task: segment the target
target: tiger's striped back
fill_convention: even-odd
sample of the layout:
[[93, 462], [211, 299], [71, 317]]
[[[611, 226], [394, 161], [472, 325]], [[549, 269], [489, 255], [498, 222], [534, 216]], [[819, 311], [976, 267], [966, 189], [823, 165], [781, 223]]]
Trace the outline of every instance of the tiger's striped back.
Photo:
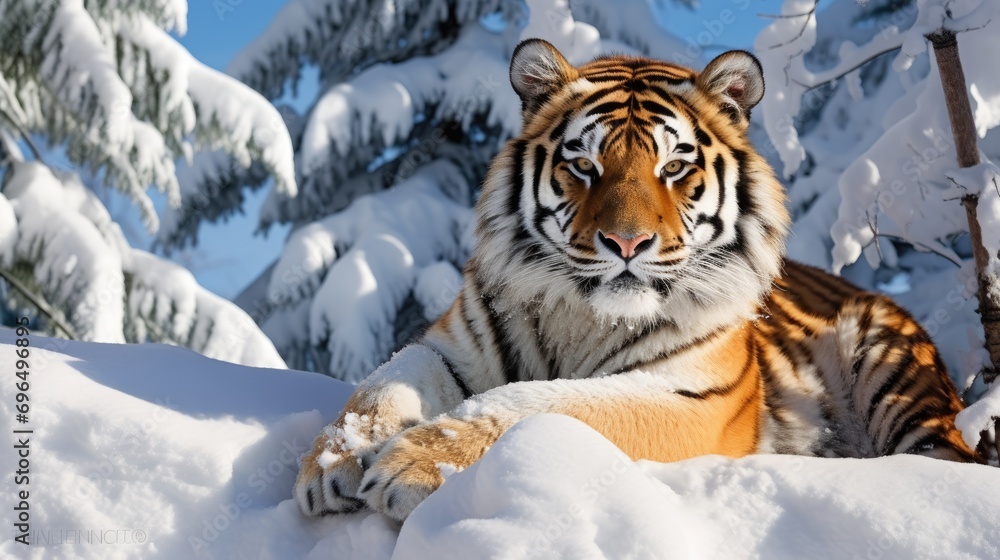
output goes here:
[[[966, 446], [954, 424], [954, 417], [963, 407], [934, 344], [919, 324], [905, 311], [885, 296], [864, 292], [850, 283], [812, 267], [786, 260], [784, 274], [776, 280], [775, 287], [761, 309], [761, 318], [753, 323], [762, 350], [759, 360], [768, 391], [766, 401], [767, 417], [774, 434], [772, 445], [775, 451], [835, 456], [878, 456], [903, 453], [914, 453], [961, 461], [978, 461], [976, 454]], [[813, 431], [807, 448], [794, 436], [809, 424], [822, 429]]]

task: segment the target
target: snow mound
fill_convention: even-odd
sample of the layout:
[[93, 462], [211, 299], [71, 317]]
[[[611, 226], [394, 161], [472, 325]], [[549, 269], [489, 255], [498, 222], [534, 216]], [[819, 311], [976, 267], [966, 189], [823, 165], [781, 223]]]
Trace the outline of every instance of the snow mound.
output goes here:
[[470, 551], [489, 558], [930, 558], [996, 558], [1000, 553], [999, 471], [989, 466], [954, 464], [911, 455], [874, 459], [825, 459], [790, 456], [756, 456], [735, 460], [713, 455], [673, 464], [631, 461], [608, 440], [581, 422], [557, 415], [541, 415], [527, 419], [508, 431], [479, 463], [448, 478], [440, 490], [429, 497], [403, 526], [393, 559], [430, 558], [469, 558]]
[[[318, 431], [337, 414], [353, 387], [319, 374], [259, 369], [214, 361], [183, 349], [168, 346], [77, 343], [31, 336], [31, 423], [15, 427], [35, 430], [31, 436], [31, 552], [38, 558], [335, 558], [339, 559], [490, 558], [997, 558], [1000, 551], [1000, 470], [904, 456], [873, 460], [837, 460], [782, 456], [759, 456], [736, 460], [713, 456], [672, 464], [630, 461], [605, 438], [577, 420], [548, 414], [529, 418], [506, 433], [479, 463], [452, 475], [401, 527], [374, 513], [314, 519], [304, 518], [290, 497], [298, 458]], [[0, 429], [13, 430], [13, 382], [0, 384]], [[0, 356], [13, 361], [15, 334], [0, 328]], [[22, 557], [26, 549], [9, 539], [0, 544], [0, 557]], [[3, 477], [3, 493], [14, 496], [14, 477]], [[8, 444], [2, 460], [13, 465], [13, 450]]]

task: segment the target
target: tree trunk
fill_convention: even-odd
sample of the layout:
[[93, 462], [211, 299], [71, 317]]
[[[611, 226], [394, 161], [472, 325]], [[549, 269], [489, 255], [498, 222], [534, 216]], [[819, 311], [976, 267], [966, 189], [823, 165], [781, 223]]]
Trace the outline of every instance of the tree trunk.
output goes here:
[[[932, 44], [938, 67], [951, 127], [959, 168], [971, 167], [980, 163], [974, 120], [955, 33], [949, 30], [941, 29], [927, 36]], [[974, 256], [977, 281], [978, 310], [984, 330], [985, 345], [990, 357], [991, 366], [983, 372], [985, 382], [992, 383], [1000, 370], [1000, 298], [990, 295], [1000, 293], [1000, 290], [989, 290], [990, 283], [997, 280], [986, 273], [989, 256], [982, 240], [982, 233], [977, 215], [978, 193], [970, 193], [962, 198], [962, 203], [966, 211]], [[995, 439], [998, 453], [1000, 457], [1000, 419], [996, 426]]]

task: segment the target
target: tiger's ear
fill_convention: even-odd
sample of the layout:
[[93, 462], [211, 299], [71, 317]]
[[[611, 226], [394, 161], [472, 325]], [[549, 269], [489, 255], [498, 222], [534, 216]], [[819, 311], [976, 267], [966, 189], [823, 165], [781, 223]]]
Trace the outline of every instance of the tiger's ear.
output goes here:
[[578, 72], [552, 44], [540, 39], [528, 39], [520, 43], [513, 52], [510, 69], [510, 80], [513, 88], [522, 101], [522, 109], [527, 112], [535, 111], [555, 92], [578, 77]]
[[723, 104], [722, 109], [729, 114], [736, 124], [748, 124], [751, 109], [762, 99], [764, 92], [764, 83], [761, 64], [753, 55], [745, 51], [733, 50], [722, 54], [712, 60], [698, 76], [696, 85], [708, 94], [721, 98]]

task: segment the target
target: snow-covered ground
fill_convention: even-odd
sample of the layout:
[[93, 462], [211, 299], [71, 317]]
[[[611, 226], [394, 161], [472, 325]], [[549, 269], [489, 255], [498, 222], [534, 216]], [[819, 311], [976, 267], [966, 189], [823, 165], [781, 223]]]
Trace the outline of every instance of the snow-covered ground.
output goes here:
[[[739, 460], [706, 457], [675, 464], [634, 463], [589, 427], [564, 416], [536, 416], [509, 431], [478, 464], [454, 475], [400, 527], [373, 513], [318, 519], [303, 518], [290, 496], [298, 456], [350, 395], [351, 386], [317, 374], [249, 368], [211, 360], [189, 351], [165, 346], [74, 343], [31, 336], [30, 424], [14, 424], [14, 332], [0, 329], [0, 425], [9, 442], [2, 445], [4, 524], [0, 558], [401, 558], [815, 558], [1000, 558], [1000, 471], [991, 467], [952, 464], [918, 457], [897, 457], [875, 460], [831, 460], [763, 455]], [[15, 490], [30, 490], [31, 545], [16, 544], [10, 520]], [[13, 429], [30, 428], [30, 486], [14, 486]]]

